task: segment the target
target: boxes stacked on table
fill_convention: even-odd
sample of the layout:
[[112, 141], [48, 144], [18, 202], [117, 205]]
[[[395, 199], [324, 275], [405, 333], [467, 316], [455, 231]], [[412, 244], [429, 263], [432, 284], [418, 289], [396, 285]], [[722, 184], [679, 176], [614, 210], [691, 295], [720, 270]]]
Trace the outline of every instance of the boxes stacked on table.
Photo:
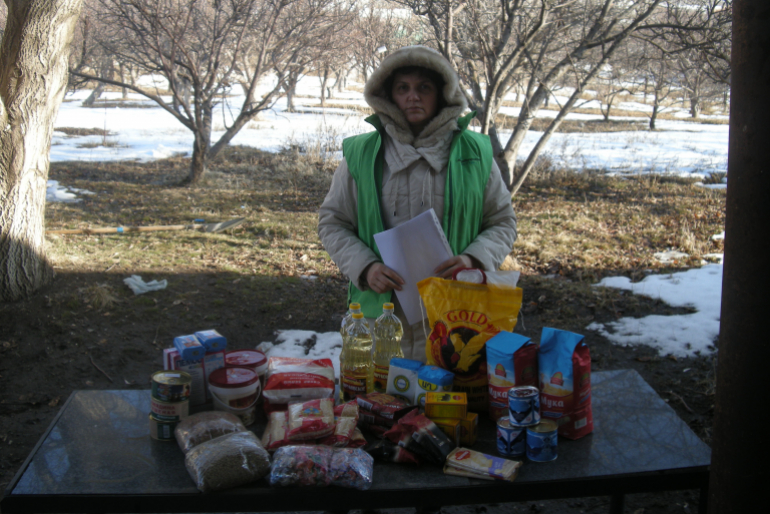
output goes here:
[[468, 402], [466, 392], [448, 392], [437, 393], [431, 392], [426, 395], [425, 414], [458, 445], [470, 446], [474, 444], [477, 437], [478, 413], [468, 412]]
[[[417, 405], [449, 438], [456, 445], [471, 445], [475, 442], [477, 434], [478, 414], [467, 412], [467, 397], [465, 393], [451, 394], [454, 379], [454, 373], [437, 366], [425, 365], [418, 361], [407, 359], [395, 358], [391, 360], [388, 380], [387, 393], [401, 399], [408, 405]], [[428, 398], [432, 398], [431, 407], [428, 406]], [[451, 403], [454, 401], [460, 401], [460, 404]], [[463, 400], [445, 400], [455, 398]]]
[[190, 397], [190, 405], [194, 406], [204, 404], [213, 400], [207, 386], [209, 377], [214, 371], [225, 367], [225, 351], [228, 341], [215, 330], [203, 330], [190, 335], [179, 336], [174, 338], [174, 347], [165, 349], [163, 357], [164, 370], [172, 370], [183, 371], [189, 374], [192, 379]]

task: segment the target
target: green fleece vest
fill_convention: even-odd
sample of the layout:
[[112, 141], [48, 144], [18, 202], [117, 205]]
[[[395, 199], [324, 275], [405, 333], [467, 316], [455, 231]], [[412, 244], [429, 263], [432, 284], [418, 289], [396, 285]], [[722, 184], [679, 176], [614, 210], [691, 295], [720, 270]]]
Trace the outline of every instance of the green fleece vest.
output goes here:
[[[480, 232], [483, 215], [484, 193], [491, 169], [493, 156], [492, 147], [488, 136], [467, 130], [468, 125], [476, 113], [472, 113], [458, 119], [459, 132], [455, 134], [451, 144], [445, 191], [444, 213], [442, 226], [454, 255], [460, 255]], [[378, 117], [374, 114], [365, 120], [375, 127], [376, 131], [348, 138], [343, 141], [343, 154], [349, 170], [357, 185], [358, 201], [358, 237], [381, 258], [373, 236], [384, 230], [381, 208], [382, 175], [383, 163], [382, 133], [384, 129]], [[361, 291], [351, 281], [348, 291], [348, 302], [360, 302], [365, 317], [375, 318], [381, 314], [383, 303], [391, 301], [391, 292], [378, 294], [371, 290]]]

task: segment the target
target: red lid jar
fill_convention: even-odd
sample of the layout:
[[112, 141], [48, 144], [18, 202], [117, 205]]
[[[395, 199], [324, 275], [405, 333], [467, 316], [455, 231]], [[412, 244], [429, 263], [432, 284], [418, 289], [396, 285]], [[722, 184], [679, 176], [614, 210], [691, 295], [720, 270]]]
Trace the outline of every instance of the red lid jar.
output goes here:
[[225, 359], [225, 363], [226, 367], [242, 367], [249, 368], [260, 374], [264, 372], [261, 368], [266, 367], [267, 363], [267, 358], [263, 352], [256, 350], [239, 350], [235, 351], [226, 352]]
[[209, 384], [216, 387], [224, 389], [234, 389], [247, 387], [253, 384], [259, 380], [259, 376], [256, 371], [245, 367], [227, 367], [213, 371], [209, 376]]

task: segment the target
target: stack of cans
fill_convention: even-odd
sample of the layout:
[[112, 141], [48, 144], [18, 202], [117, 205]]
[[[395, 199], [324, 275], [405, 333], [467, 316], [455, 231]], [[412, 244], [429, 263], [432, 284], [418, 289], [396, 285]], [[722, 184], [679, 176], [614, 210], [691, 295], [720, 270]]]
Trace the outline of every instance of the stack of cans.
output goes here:
[[525, 456], [530, 460], [538, 462], [547, 462], [557, 459], [557, 427], [554, 421], [546, 419], [541, 421], [540, 410], [539, 389], [533, 386], [519, 386], [510, 388], [507, 395], [509, 407], [509, 416], [498, 419], [497, 426], [497, 439], [498, 453], [506, 457], [521, 458]]
[[192, 378], [188, 373], [181, 371], [167, 371], [157, 371], [152, 376], [151, 401], [151, 412], [149, 416], [150, 432], [151, 437], [157, 440], [166, 441], [174, 439], [174, 431], [178, 423], [189, 415], [189, 407]]

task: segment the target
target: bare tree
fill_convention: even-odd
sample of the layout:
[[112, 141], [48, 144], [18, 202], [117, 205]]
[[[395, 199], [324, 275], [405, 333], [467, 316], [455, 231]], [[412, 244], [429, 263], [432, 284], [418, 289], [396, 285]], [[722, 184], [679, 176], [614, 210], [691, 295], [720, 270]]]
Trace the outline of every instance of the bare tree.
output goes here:
[[380, 0], [367, 0], [360, 11], [354, 30], [350, 37], [354, 40], [353, 55], [357, 67], [364, 81], [368, 80], [369, 73], [377, 68], [388, 52], [414, 43], [415, 31], [415, 23], [407, 9], [394, 9], [393, 6], [399, 3]]
[[[550, 137], [577, 102], [586, 85], [591, 82], [630, 35], [658, 8], [663, 0], [639, 0], [632, 2], [617, 2], [613, 0], [560, 1], [540, 0], [402, 0], [423, 18], [432, 30], [435, 45], [455, 66], [470, 89], [469, 104], [478, 111], [482, 131], [489, 134], [505, 179], [514, 195], [526, 178]], [[568, 79], [573, 92], [519, 169], [515, 168], [521, 144], [539, 110], [543, 107], [555, 87]], [[525, 74], [529, 77], [526, 97], [512, 135], [504, 145], [500, 142], [495, 126], [495, 119], [505, 96]]]
[[[326, 15], [334, 0], [100, 0], [104, 10], [103, 21], [113, 31], [99, 43], [123, 62], [130, 63], [144, 73], [164, 77], [167, 91], [155, 86], [140, 86], [121, 81], [73, 71], [78, 76], [120, 86], [136, 92], [154, 101], [172, 115], [193, 133], [194, 139], [190, 174], [186, 182], [197, 184], [204, 177], [208, 162], [256, 115], [274, 105], [288, 76], [292, 57], [306, 40], [300, 35], [312, 33], [316, 23]], [[214, 108], [223, 101], [228, 103], [225, 130], [216, 142], [211, 141]], [[239, 105], [229, 105], [233, 84], [240, 84], [243, 94]], [[266, 88], [262, 82], [274, 73], [278, 74], [278, 79]], [[170, 93], [172, 101], [165, 100], [163, 93]]]
[[44, 211], [51, 139], [56, 115], [66, 90], [68, 53], [75, 25], [81, 10], [82, 0], [62, 0], [55, 2], [43, 0], [14, 1], [6, 0], [8, 14], [0, 48], [0, 160], [0, 301], [22, 299], [50, 281], [54, 273], [46, 257], [44, 243]]

